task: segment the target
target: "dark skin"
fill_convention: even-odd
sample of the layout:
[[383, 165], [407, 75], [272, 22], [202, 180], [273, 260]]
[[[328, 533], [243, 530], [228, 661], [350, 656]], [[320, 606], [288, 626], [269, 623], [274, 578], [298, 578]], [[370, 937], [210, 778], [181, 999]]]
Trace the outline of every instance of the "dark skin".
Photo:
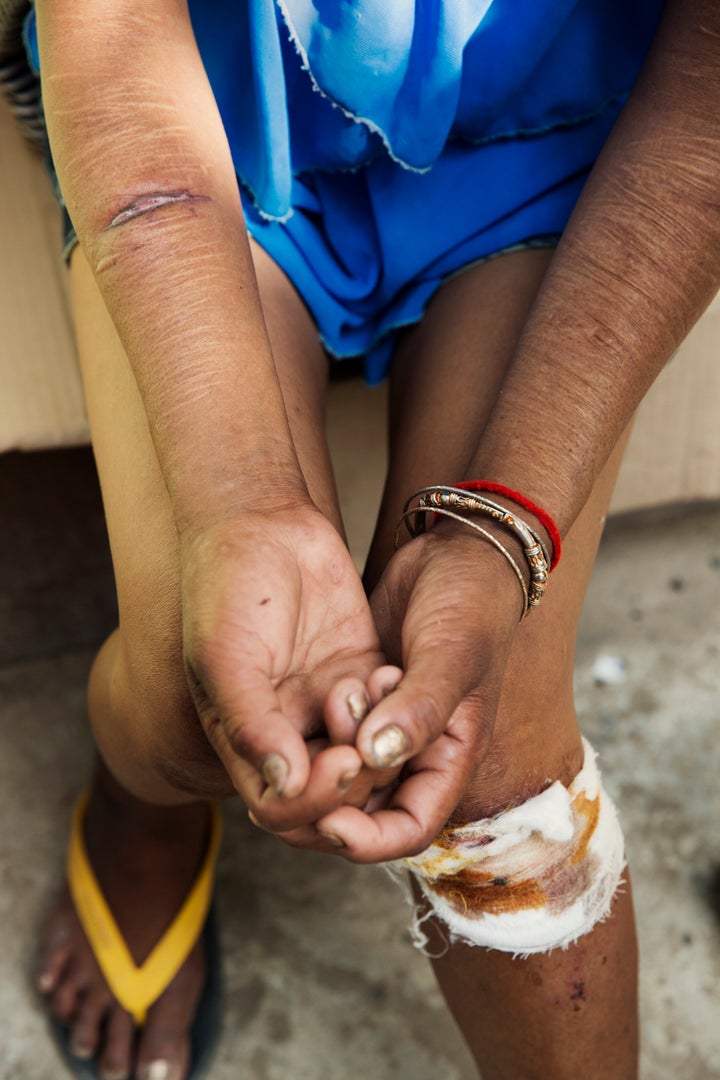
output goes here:
[[[196, 63], [183, 4], [159, 0], [141, 15], [125, 0], [120, 28], [105, 19], [74, 19], [64, 0], [40, 6], [45, 69], [55, 73], [46, 87], [51, 133], [68, 205], [136, 375], [176, 516], [182, 549], [186, 666], [206, 725], [208, 736], [255, 815], [268, 827], [285, 829], [315, 820], [322, 805], [331, 811], [337, 784], [352, 768], [349, 749], [326, 774], [316, 758], [314, 782], [308, 785], [310, 763], [297, 727], [308, 723], [304, 707], [276, 698], [276, 683], [299, 686], [292, 674], [309, 647], [297, 634], [304, 600], [281, 598], [289, 623], [280, 627], [261, 606], [250, 616], [229, 591], [213, 611], [204, 600], [218, 578], [241, 582], [254, 532], [263, 536], [269, 568], [308, 581], [315, 547], [324, 559], [337, 545], [305, 495], [258, 303], [243, 231], [231, 225], [240, 215], [235, 182], [206, 90], [188, 90], [187, 73]], [[546, 506], [564, 534], [570, 528], [604, 462], [650, 383], [709, 301], [720, 279], [720, 218], [717, 183], [720, 148], [714, 118], [720, 98], [717, 10], [709, 0], [669, 4], [644, 72], [578, 204], [466, 474], [500, 477]], [[370, 839], [378, 823], [349, 814], [360, 833], [344, 836], [346, 856], [373, 860], [423, 846], [435, 834], [468, 776], [458, 759], [476, 755], [477, 739], [468, 737], [460, 754], [442, 735], [461, 700], [483, 688], [488, 731], [506, 652], [517, 619], [515, 602], [467, 632], [467, 647], [487, 659], [463, 680], [437, 678], [448, 664], [432, 637], [415, 631], [430, 623], [440, 584], [453, 570], [458, 548], [419, 539], [417, 553], [432, 545], [433, 559], [413, 559], [414, 587], [392, 561], [372, 601], [386, 652], [405, 672], [401, 691], [385, 699], [359, 729], [355, 746], [367, 768], [378, 766], [371, 739], [389, 723], [407, 736], [397, 766], [434, 745], [430, 759], [445, 779], [429, 797], [413, 825], [399, 806], [380, 842]], [[208, 122], [190, 131], [169, 124], [166, 99], [121, 100], [124, 139], [107, 142], [101, 109], [112, 117], [118, 96], [87, 109], [95, 55], [102, 58], [105, 83], [133, 79], [122, 37], [136, 18], [170, 17], [178, 55], [187, 57], [183, 88], [171, 109], [182, 109], [190, 92], [194, 116], [202, 99]], [[366, 679], [381, 660], [367, 609], [360, 653], [347, 660], [313, 650], [313, 682], [327, 697], [340, 675]], [[282, 795], [273, 799], [233, 757], [262, 769], [270, 753], [282, 759]], [[150, 191], [189, 192], [194, 195], [138, 214], [133, 192], [146, 191], [149, 162], [157, 162]], [[298, 526], [274, 529], [253, 499], [269, 485]], [[470, 570], [486, 589], [496, 572], [497, 554], [475, 544]], [[337, 592], [338, 617], [347, 628], [363, 604], [352, 588]], [[157, 54], [134, 59], [174, 82], [163, 40]], [[199, 318], [194, 286], [199, 267], [213, 297]], [[240, 648], [237, 625], [247, 626], [262, 650]], [[235, 686], [252, 686], [256, 707], [246, 712]], [[76, 49], [83, 49], [83, 71], [61, 74]], [[169, 256], [179, 229], [185, 254], [180, 265]], [[235, 642], [232, 663], [222, 643], [232, 628]], [[301, 622], [310, 635], [321, 632], [315, 615]], [[233, 375], [232, 357], [246, 374], [240, 387]], [[204, 392], [200, 401], [192, 391], [201, 370]], [[343, 568], [348, 558], [340, 544], [335, 557]], [[125, 140], [133, 144], [135, 165], [124, 152]], [[212, 366], [208, 367], [208, 342], [215, 342]], [[244, 525], [242, 538], [235, 524], [241, 511]]]
[[[171, 747], [176, 780], [155, 768], [153, 728], [133, 710], [93, 709], [94, 733], [110, 770], [123, 786], [148, 804], [178, 805], [209, 794], [239, 792], [258, 821], [288, 840], [363, 862], [397, 857], [424, 848], [452, 812], [467, 820], [531, 792], [549, 771], [567, 781], [578, 768], [577, 744], [559, 739], [556, 759], [515, 769], [521, 717], [506, 677], [515, 644], [533, 632], [517, 630], [518, 584], [495, 551], [448, 524], [392, 553], [389, 537], [403, 498], [423, 483], [481, 475], [520, 489], [551, 512], [565, 537], [582, 520], [611, 453], [645, 391], [720, 284], [720, 63], [720, 12], [707, 0], [670, 3], [643, 74], [582, 195], [531, 312], [514, 319], [525, 329], [498, 370], [486, 408], [467, 412], [457, 454], [409, 469], [413, 446], [429, 446], [458, 425], [437, 396], [432, 410], [420, 409], [423, 372], [403, 383], [394, 429], [398, 446], [411, 447], [391, 477], [367, 573], [369, 606], [343, 543], [339, 526], [299, 447], [259, 298], [227, 147], [180, 0], [121, 0], [113, 7], [91, 0], [80, 15], [68, 0], [38, 3], [48, 121], [61, 182], [86, 255], [132, 368], [174, 521], [186, 681], [213, 752], [197, 764], [197, 739]], [[371, 787], [384, 784], [373, 740], [389, 724], [404, 732], [402, 783], [360, 810]], [[95, 701], [105, 701], [108, 686], [125, 689], [127, 670], [115, 655], [95, 681]], [[593, 963], [584, 967], [602, 1018], [611, 1007]], [[374, 707], [358, 729], [349, 698], [366, 687]], [[517, 972], [497, 957], [490, 977], [509, 992]], [[614, 956], [628, 955], [632, 936], [626, 903], [622, 944], [615, 934]], [[193, 199], [161, 199], [150, 209], [137, 198], [188, 191]], [[516, 1063], [498, 1054], [494, 1075], [516, 1077]], [[620, 1047], [625, 1063], [616, 1075], [632, 1075], [632, 1047]], [[555, 957], [553, 969], [562, 982], [568, 957]], [[486, 603], [478, 605], [458, 583], [467, 581]], [[308, 744], [325, 731], [333, 745]], [[127, 660], [129, 643], [121, 637], [118, 657]], [[267, 490], [279, 514], [267, 513]], [[461, 322], [454, 310], [445, 330]], [[563, 627], [566, 653], [572, 627]]]

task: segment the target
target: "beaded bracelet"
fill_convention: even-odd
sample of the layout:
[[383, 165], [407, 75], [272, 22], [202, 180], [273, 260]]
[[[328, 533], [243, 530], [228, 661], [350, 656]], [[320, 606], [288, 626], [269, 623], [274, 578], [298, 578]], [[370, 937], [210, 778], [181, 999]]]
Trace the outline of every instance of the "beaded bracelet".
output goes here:
[[452, 486], [461, 490], [502, 495], [512, 502], [531, 512], [544, 527], [549, 535], [553, 550], [550, 565], [550, 571], [554, 570], [560, 560], [562, 548], [560, 533], [553, 519], [547, 512], [518, 491], [491, 481], [462, 481]]
[[[475, 513], [485, 514], [509, 530], [520, 540], [530, 576], [526, 604], [522, 618], [528, 613], [530, 608], [538, 606], [544, 594], [551, 566], [546, 548], [540, 536], [531, 526], [512, 511], [480, 494], [475, 488], [476, 481], [461, 486], [428, 486], [414, 493], [405, 503], [398, 527], [404, 522], [412, 538], [426, 530], [425, 516], [428, 513], [450, 516], [473, 528], [489, 539], [489, 534], [462, 514]], [[494, 544], [511, 560], [510, 554], [492, 537]], [[553, 539], [557, 531], [549, 516], [545, 515], [554, 527], [548, 531]], [[554, 565], [557, 565], [557, 551], [553, 549]], [[419, 515], [423, 515], [421, 522], [417, 519]], [[410, 506], [417, 499], [417, 506]]]
[[[432, 508], [434, 514], [450, 518], [470, 527], [479, 533], [495, 547], [505, 558], [513, 570], [522, 590], [523, 598], [523, 607], [520, 617], [520, 621], [528, 615], [531, 605], [529, 591], [519, 566], [511, 554], [498, 539], [475, 522], [464, 517], [444, 507], [438, 506]], [[428, 508], [419, 506], [414, 508], [405, 509], [397, 525], [395, 535], [395, 548], [399, 547], [399, 529], [404, 522], [411, 536], [415, 536], [424, 530], [410, 524], [410, 518], [419, 513], [428, 511]]]

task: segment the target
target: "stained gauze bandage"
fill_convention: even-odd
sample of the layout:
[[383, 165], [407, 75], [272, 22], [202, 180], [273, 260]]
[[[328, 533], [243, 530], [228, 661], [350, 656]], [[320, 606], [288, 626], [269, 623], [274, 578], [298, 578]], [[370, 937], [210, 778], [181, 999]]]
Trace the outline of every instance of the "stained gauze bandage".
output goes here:
[[449, 929], [451, 940], [521, 954], [543, 952], [570, 944], [607, 916], [625, 864], [623, 838], [614, 805], [603, 789], [592, 746], [584, 739], [584, 767], [567, 789], [558, 780], [540, 794], [496, 816], [445, 830], [423, 853], [392, 864], [392, 871], [410, 868], [431, 908], [415, 915], [413, 930], [416, 943], [422, 947], [428, 943], [420, 924], [431, 916], [439, 916]]

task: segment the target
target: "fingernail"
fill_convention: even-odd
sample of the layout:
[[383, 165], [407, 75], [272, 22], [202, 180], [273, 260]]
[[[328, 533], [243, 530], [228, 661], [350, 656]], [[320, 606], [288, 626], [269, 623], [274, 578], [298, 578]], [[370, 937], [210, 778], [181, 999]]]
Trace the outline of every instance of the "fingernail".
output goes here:
[[166, 1060], [162, 1059], [158, 1059], [138, 1071], [138, 1080], [168, 1080], [171, 1072], [171, 1064]]
[[263, 828], [259, 821], [250, 809], [247, 813], [250, 821], [253, 825], [259, 828]]
[[349, 695], [347, 699], [348, 709], [352, 718], [356, 723], [360, 723], [367, 715], [370, 707], [370, 703], [366, 694], [360, 690], [356, 690]]
[[334, 834], [325, 832], [318, 830], [318, 835], [331, 844], [336, 847], [339, 848], [345, 847], [344, 841]]
[[407, 736], [403, 730], [396, 725], [388, 725], [375, 735], [372, 745], [376, 765], [381, 768], [388, 768], [399, 764], [411, 747]]
[[[273, 752], [268, 755], [264, 760], [262, 766], [262, 774], [265, 781], [272, 789], [277, 796], [282, 795], [288, 777], [289, 769], [287, 762], [281, 755]], [[154, 1076], [149, 1080], [157, 1080]], [[162, 1076], [158, 1080], [163, 1080]]]
[[354, 781], [358, 776], [360, 772], [359, 767], [357, 769], [344, 773], [337, 782], [337, 787], [339, 791], [346, 792], [352, 785]]
[[51, 973], [47, 972], [44, 972], [39, 975], [37, 982], [38, 989], [42, 993], [48, 993], [52, 988], [54, 983], [54, 979]]

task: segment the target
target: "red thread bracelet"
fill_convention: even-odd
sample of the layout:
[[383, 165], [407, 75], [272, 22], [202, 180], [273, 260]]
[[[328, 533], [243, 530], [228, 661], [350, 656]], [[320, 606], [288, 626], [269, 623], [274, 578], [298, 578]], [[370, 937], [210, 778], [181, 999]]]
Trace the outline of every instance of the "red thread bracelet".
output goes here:
[[547, 512], [520, 493], [510, 488], [500, 484], [488, 481], [463, 481], [450, 486], [469, 491], [486, 492], [502, 495], [534, 514], [546, 529], [552, 543], [553, 551], [550, 567], [550, 571], [554, 570], [560, 560], [562, 544], [558, 528], [552, 518]]

